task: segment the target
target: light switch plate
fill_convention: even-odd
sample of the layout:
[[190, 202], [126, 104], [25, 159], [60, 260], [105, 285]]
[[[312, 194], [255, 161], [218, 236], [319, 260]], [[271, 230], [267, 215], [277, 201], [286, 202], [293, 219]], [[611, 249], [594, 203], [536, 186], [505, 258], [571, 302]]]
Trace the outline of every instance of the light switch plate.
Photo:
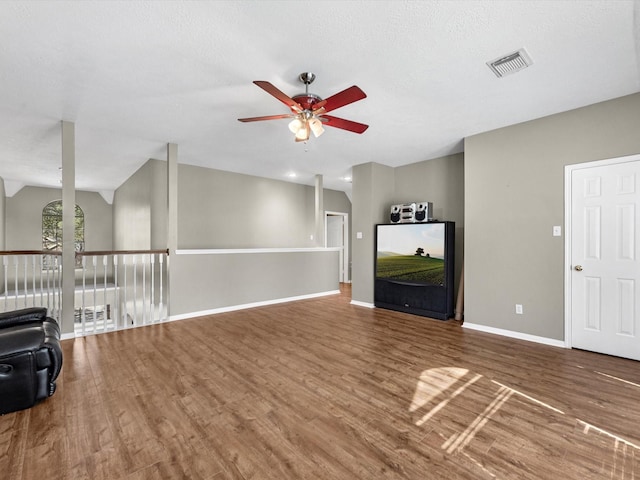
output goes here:
[[561, 226], [553, 226], [553, 236], [561, 236]]
[[357, 232], [356, 234], [356, 238], [358, 239], [362, 239], [363, 237], [363, 233], [361, 232]]

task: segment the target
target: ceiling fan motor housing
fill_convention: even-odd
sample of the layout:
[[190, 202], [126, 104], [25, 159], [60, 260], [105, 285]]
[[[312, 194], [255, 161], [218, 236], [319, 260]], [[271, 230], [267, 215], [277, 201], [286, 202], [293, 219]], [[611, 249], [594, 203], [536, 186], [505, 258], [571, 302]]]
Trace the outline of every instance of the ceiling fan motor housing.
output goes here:
[[312, 110], [312, 106], [322, 101], [322, 98], [317, 95], [310, 93], [306, 93], [304, 94], [300, 94], [292, 97], [292, 99], [298, 103], [304, 110]]

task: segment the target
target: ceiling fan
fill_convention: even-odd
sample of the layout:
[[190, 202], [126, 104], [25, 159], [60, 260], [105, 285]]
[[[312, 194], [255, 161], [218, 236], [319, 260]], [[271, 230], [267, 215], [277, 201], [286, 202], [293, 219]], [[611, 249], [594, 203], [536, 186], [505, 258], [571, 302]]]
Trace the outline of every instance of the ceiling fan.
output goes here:
[[293, 119], [289, 124], [289, 128], [295, 135], [295, 142], [303, 142], [308, 140], [312, 131], [317, 138], [324, 132], [323, 126], [329, 126], [361, 134], [367, 129], [368, 125], [332, 116], [326, 114], [336, 109], [366, 98], [366, 94], [358, 87], [354, 85], [323, 100], [319, 95], [308, 92], [308, 87], [315, 79], [315, 74], [308, 72], [299, 74], [298, 79], [305, 84], [305, 93], [290, 97], [267, 81], [254, 81], [255, 84], [289, 107], [292, 113], [237, 119], [242, 122], [249, 122], [289, 118]]

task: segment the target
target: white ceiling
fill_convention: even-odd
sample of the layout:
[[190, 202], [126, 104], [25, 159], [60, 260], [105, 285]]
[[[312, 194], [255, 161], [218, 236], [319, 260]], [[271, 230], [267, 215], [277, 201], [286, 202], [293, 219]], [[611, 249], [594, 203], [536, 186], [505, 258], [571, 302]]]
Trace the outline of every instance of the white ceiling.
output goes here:
[[[0, 11], [0, 170], [9, 194], [22, 184], [60, 186], [60, 119], [76, 123], [76, 185], [79, 189], [111, 192], [150, 158], [166, 159], [166, 142], [178, 143], [178, 162], [285, 180], [288, 173], [297, 172], [296, 183], [313, 184], [314, 175], [323, 174], [325, 187], [349, 191], [350, 185], [342, 180], [355, 165], [371, 161], [396, 167], [463, 151], [463, 137], [640, 91], [640, 1], [608, 0], [586, 1], [399, 1], [161, 1], [1, 1]], [[333, 115], [371, 125], [363, 135], [328, 127], [322, 137], [297, 145], [284, 120], [240, 124], [236, 118], [288, 113], [287, 107], [253, 84], [253, 80], [267, 80], [290, 96], [305, 90], [296, 77], [306, 70], [318, 75], [310, 91], [325, 98], [354, 84], [366, 91], [368, 98], [334, 111]], [[484, 63], [524, 47], [535, 62], [529, 69], [498, 79]]]

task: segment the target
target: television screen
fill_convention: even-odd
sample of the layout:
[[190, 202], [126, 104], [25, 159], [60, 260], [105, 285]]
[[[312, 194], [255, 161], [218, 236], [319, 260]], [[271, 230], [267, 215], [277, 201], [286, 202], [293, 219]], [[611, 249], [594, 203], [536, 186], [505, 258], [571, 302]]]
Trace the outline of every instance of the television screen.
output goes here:
[[376, 240], [376, 279], [421, 285], [445, 285], [445, 223], [424, 223], [422, 224], [403, 224], [377, 225]]

